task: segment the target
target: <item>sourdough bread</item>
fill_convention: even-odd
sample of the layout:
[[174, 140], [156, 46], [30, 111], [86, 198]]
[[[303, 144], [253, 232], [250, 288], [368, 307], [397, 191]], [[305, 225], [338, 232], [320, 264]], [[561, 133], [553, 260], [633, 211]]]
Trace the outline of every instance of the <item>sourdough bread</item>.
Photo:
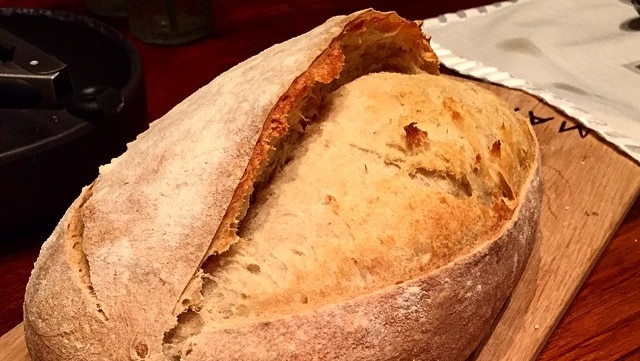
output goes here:
[[369, 10], [331, 20], [307, 34], [275, 46], [222, 74], [156, 122], [131, 145], [126, 153], [101, 169], [100, 175], [75, 201], [42, 249], [28, 285], [25, 300], [25, 337], [33, 360], [459, 360], [468, 356], [481, 340], [519, 278], [535, 239], [540, 206], [539, 155], [531, 127], [495, 95], [463, 81], [437, 75], [437, 60], [417, 25], [394, 15]]

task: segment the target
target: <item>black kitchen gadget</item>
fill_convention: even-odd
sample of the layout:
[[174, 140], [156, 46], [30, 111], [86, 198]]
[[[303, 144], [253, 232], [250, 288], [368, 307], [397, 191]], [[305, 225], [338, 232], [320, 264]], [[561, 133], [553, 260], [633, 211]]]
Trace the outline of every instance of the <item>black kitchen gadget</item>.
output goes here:
[[127, 143], [147, 127], [143, 72], [140, 58], [134, 48], [119, 32], [100, 22], [82, 15], [39, 9], [6, 9], [0, 9], [0, 230], [11, 230], [33, 225], [42, 221], [59, 219], [64, 211], [79, 194], [82, 187], [92, 182], [98, 174], [98, 168], [123, 152]]

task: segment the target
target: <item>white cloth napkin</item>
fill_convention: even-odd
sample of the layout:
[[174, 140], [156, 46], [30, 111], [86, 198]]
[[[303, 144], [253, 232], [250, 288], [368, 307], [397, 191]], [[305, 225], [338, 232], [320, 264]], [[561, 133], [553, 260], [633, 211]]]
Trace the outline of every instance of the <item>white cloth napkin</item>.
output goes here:
[[512, 0], [424, 20], [423, 31], [432, 35], [432, 45], [445, 66], [465, 74], [529, 92], [542, 98], [600, 134], [640, 163], [640, 18], [628, 0]]

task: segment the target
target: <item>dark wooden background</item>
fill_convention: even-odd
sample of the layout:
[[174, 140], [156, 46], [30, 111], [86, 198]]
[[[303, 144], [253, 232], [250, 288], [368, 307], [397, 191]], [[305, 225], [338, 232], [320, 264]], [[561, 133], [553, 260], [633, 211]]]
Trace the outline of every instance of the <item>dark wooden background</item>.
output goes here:
[[[149, 117], [149, 121], [156, 119], [197, 89], [228, 68], [270, 46], [307, 31], [334, 15], [343, 14], [370, 7], [380, 10], [392, 10], [407, 18], [420, 19], [490, 3], [482, 0], [420, 1], [338, 1], [219, 0], [213, 1], [212, 35], [193, 44], [170, 47], [154, 46], [141, 43], [133, 38], [124, 19], [102, 19], [129, 37], [140, 53], [145, 67]], [[540, 355], [539, 360], [640, 360], [640, 218], [640, 202], [636, 201], [609, 245]], [[26, 231], [0, 234], [0, 334], [3, 334], [22, 321], [22, 305], [24, 289], [41, 244], [51, 231], [53, 224], [39, 224]], [[87, 14], [83, 2], [76, 0], [0, 0], [0, 7], [35, 7], [55, 9]]]

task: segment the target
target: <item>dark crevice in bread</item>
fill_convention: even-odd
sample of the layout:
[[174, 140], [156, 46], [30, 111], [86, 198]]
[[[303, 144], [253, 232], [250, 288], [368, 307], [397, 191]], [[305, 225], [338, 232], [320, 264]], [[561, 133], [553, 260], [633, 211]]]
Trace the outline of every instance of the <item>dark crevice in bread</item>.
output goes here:
[[[198, 310], [194, 308], [189, 308], [188, 310], [181, 313], [178, 317], [178, 323], [183, 327], [175, 327], [166, 333], [165, 333], [163, 341], [165, 343], [181, 343], [188, 339], [192, 334], [201, 330], [204, 325], [204, 321], [198, 313]], [[173, 355], [171, 360], [180, 360], [180, 355]]]
[[456, 197], [471, 197], [473, 194], [473, 190], [468, 178], [466, 175], [461, 175], [459, 178], [454, 174], [450, 172], [444, 172], [432, 169], [427, 169], [423, 167], [418, 167], [414, 173], [409, 176], [427, 185], [435, 186]]
[[[250, 205], [260, 201], [255, 198], [269, 185], [272, 178], [293, 157], [293, 151], [300, 142], [308, 126], [317, 119], [327, 94], [358, 77], [374, 72], [387, 71], [411, 74], [426, 71], [437, 75], [439, 67], [434, 59], [425, 58], [429, 47], [416, 24], [402, 20], [394, 14], [370, 13], [374, 20], [358, 18], [348, 24], [343, 31], [314, 62], [307, 71], [297, 78], [271, 111], [248, 167], [252, 169], [252, 161], [257, 161], [253, 174], [244, 172], [246, 177], [236, 191], [244, 201], [236, 208], [230, 207], [228, 213], [233, 221], [228, 224], [223, 223], [212, 243], [209, 256], [205, 258], [197, 277], [192, 282], [201, 283], [199, 295], [183, 294], [176, 308], [188, 305], [178, 316], [176, 326], [165, 333], [163, 347], [165, 354], [173, 360], [180, 360], [183, 345], [188, 338], [201, 332], [197, 315], [202, 305], [202, 294], [206, 298], [209, 289], [216, 286], [209, 279], [224, 259], [233, 257], [234, 246], [222, 252], [212, 251], [219, 237], [234, 237], [233, 243], [241, 242], [236, 236]], [[302, 294], [297, 297], [300, 303], [305, 304], [308, 300], [306, 295]], [[233, 315], [233, 311], [229, 310], [222, 318]], [[256, 266], [248, 272], [255, 273], [260, 267]], [[194, 298], [201, 302], [183, 301]]]
[[[68, 254], [69, 264], [74, 266], [78, 270], [77, 275], [79, 283], [85, 287], [86, 295], [96, 304], [96, 313], [99, 319], [106, 322], [108, 318], [98, 299], [91, 280], [90, 266], [86, 255], [83, 249], [84, 227], [83, 215], [79, 212], [74, 214], [67, 224], [67, 231], [69, 236], [66, 240], [68, 247]], [[77, 209], [81, 209], [84, 204], [91, 196], [91, 185], [83, 193], [83, 197]]]

